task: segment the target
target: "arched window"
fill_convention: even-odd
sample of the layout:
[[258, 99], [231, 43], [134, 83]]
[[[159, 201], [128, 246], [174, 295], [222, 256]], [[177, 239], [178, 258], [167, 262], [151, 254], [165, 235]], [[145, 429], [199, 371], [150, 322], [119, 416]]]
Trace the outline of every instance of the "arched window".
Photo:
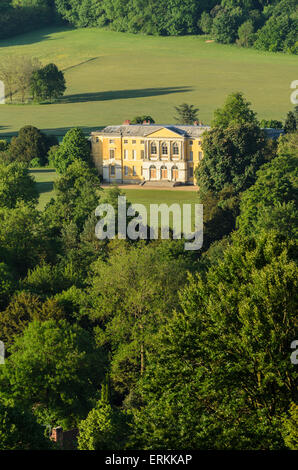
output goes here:
[[168, 147], [167, 143], [162, 143], [162, 155], [168, 155]]
[[155, 142], [152, 142], [151, 145], [151, 153], [152, 155], [156, 155], [157, 153], [157, 147]]
[[174, 142], [173, 147], [173, 155], [179, 155], [179, 147], [177, 142]]

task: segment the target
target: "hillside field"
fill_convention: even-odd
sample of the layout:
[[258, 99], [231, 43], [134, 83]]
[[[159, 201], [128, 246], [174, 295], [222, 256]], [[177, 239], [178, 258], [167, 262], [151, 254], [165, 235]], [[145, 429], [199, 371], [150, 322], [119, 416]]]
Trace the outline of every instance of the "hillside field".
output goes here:
[[39, 31], [0, 41], [0, 62], [11, 54], [36, 56], [45, 64], [53, 62], [64, 70], [68, 88], [65, 96], [60, 103], [40, 105], [0, 105], [0, 135], [10, 135], [28, 123], [58, 135], [63, 135], [68, 128], [78, 125], [87, 131], [110, 124], [118, 124], [139, 114], [151, 114], [157, 123], [174, 123], [174, 106], [186, 102], [196, 105], [200, 109], [199, 117], [205, 125], [210, 123], [214, 109], [222, 104], [228, 93], [242, 90], [258, 113], [259, 118], [283, 119], [292, 106], [290, 102], [290, 83], [297, 78], [297, 57], [280, 53], [270, 53], [207, 42], [204, 36], [166, 37], [145, 36], [114, 32], [102, 29], [56, 29], [39, 30]]

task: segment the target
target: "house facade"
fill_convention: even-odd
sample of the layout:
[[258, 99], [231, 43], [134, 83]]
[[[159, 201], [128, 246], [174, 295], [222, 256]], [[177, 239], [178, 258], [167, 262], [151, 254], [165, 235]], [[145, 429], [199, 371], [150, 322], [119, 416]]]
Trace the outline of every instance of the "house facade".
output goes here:
[[148, 181], [161, 182], [168, 181], [180, 184], [194, 184], [194, 170], [203, 158], [202, 143], [202, 134], [210, 128], [196, 124], [192, 125], [160, 125], [145, 123], [141, 125], [133, 125], [127, 122], [122, 125], [114, 126], [109, 126], [100, 131], [92, 132], [91, 136], [92, 156], [104, 183], [138, 184]]

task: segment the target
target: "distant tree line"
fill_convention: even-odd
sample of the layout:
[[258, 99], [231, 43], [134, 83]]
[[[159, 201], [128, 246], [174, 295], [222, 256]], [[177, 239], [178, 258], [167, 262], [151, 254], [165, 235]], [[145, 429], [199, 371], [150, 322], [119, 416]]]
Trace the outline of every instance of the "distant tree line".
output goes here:
[[275, 52], [285, 52], [297, 54], [298, 50], [298, 28], [297, 5], [296, 0], [238, 0], [81, 0], [5, 0], [1, 6], [0, 31], [0, 39], [36, 29], [44, 25], [64, 21], [76, 27], [108, 27], [115, 31], [168, 36], [194, 34], [207, 34], [218, 43], [229, 44], [235, 43], [242, 47], [253, 47], [257, 49]]
[[51, 24], [58, 19], [54, 6], [54, 0], [2, 0], [1, 3], [0, 28], [0, 39], [4, 39], [16, 35], [35, 30], [43, 26]]
[[61, 16], [73, 25], [78, 27], [95, 26], [109, 26], [112, 30], [159, 35], [210, 34], [216, 41], [225, 44], [236, 43], [240, 46], [247, 47], [253, 46], [258, 49], [272, 51], [280, 51], [294, 53], [298, 52], [297, 36], [298, 24], [296, 0], [276, 0], [272, 2], [265, 0], [139, 0], [55, 0], [57, 11]]

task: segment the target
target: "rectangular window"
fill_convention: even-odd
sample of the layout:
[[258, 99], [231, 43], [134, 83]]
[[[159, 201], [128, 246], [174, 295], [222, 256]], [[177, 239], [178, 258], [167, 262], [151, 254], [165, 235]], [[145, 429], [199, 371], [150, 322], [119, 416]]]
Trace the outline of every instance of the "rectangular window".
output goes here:
[[136, 169], [134, 165], [133, 168], [133, 176], [136, 176]]
[[132, 144], [136, 144], [136, 140], [132, 140]]
[[110, 168], [110, 172], [111, 176], [115, 176], [115, 167], [113, 164]]
[[124, 144], [127, 144], [128, 142], [128, 140], [124, 140]]
[[201, 152], [199, 152], [199, 160], [200, 162], [203, 158], [203, 153]]
[[109, 142], [110, 144], [114, 144], [116, 142], [112, 139], [110, 139]]
[[110, 159], [114, 159], [115, 157], [115, 153], [114, 149], [110, 149], [109, 153], [110, 155]]
[[124, 149], [124, 159], [127, 160], [128, 158], [128, 150], [126, 149]]
[[193, 151], [190, 151], [189, 156], [189, 160], [192, 161], [193, 161]]
[[189, 178], [193, 178], [193, 167], [189, 167]]
[[126, 166], [124, 166], [124, 175], [127, 176], [128, 176], [129, 172], [128, 170], [130, 169]]
[[189, 145], [193, 145], [193, 141], [189, 141]]
[[135, 160], [136, 160], [136, 150], [132, 150], [132, 159]]
[[144, 144], [144, 140], [141, 140], [140, 143], [143, 144]]

